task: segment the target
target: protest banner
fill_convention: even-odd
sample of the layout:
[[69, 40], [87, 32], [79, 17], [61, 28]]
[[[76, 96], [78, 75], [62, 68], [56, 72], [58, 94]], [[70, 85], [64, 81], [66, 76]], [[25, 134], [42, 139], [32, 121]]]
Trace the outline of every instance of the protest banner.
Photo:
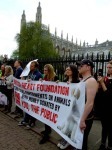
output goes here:
[[7, 87], [4, 81], [0, 79], [0, 104], [3, 105], [7, 105], [7, 98], [6, 94], [7, 90]]
[[69, 84], [61, 82], [58, 83], [45, 81], [41, 82], [42, 81], [32, 81], [28, 82], [25, 80], [21, 80], [14, 78], [14, 91], [15, 101], [16, 105], [22, 109], [24, 111], [42, 122], [48, 125], [52, 128], [58, 133], [73, 146], [76, 148], [80, 149], [82, 148], [83, 134], [80, 130], [79, 126], [81, 117], [84, 110], [85, 102], [85, 84], [84, 82], [78, 83], [73, 83]]

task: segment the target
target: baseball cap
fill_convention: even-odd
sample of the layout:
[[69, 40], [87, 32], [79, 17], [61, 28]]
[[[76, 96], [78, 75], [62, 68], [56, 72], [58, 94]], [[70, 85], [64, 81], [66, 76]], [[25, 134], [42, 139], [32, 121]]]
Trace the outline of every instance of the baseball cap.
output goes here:
[[77, 63], [79, 65], [87, 65], [92, 67], [90, 68], [94, 68], [94, 65], [92, 61], [88, 59], [83, 59], [82, 61]]

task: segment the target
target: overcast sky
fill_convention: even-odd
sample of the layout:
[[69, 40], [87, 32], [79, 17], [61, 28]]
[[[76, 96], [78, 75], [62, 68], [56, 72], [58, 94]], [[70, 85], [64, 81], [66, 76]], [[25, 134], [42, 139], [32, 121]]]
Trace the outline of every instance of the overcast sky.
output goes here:
[[[41, 5], [42, 9], [42, 23], [50, 26], [50, 30], [53, 34], [55, 31], [55, 26], [57, 29], [57, 35], [59, 36], [61, 35], [61, 31], [63, 31], [63, 35], [65, 39], [67, 35], [68, 32], [68, 37], [70, 41], [72, 37], [73, 34], [74, 40], [74, 44], [76, 41], [76, 37], [79, 45], [81, 39], [82, 44], [84, 41], [89, 43], [89, 45], [93, 45], [97, 37], [99, 43], [106, 41], [107, 39], [111, 41], [112, 41], [112, 0], [40, 0]], [[23, 10], [25, 10], [26, 18], [27, 21], [35, 21], [35, 18], [39, 0], [0, 0], [0, 55], [4, 54], [8, 54], [9, 58], [14, 49], [16, 49], [17, 45], [15, 40], [14, 38], [17, 33], [19, 33], [20, 29], [20, 25], [21, 17]]]

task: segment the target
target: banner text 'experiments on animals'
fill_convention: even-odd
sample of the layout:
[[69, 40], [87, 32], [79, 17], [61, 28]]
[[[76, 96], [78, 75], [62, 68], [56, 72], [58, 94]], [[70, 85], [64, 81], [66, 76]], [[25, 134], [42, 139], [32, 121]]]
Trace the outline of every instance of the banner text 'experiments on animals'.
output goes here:
[[82, 115], [84, 109], [85, 101], [85, 83], [79, 83], [73, 84], [75, 83], [69, 84], [61, 82], [58, 83], [45, 81], [41, 82], [42, 81], [32, 81], [28, 82], [24, 80], [19, 80], [14, 78], [14, 93], [16, 105], [22, 109], [24, 111], [42, 122], [48, 125], [52, 128], [71, 144], [73, 146], [77, 148], [81, 149], [82, 145], [83, 138], [83, 134], [81, 132], [79, 127], [80, 119]]

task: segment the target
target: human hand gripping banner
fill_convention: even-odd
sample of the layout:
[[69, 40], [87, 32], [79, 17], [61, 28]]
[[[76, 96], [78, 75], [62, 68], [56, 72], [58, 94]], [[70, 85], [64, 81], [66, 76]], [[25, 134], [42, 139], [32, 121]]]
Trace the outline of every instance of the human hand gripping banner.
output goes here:
[[14, 78], [14, 91], [15, 101], [16, 105], [22, 109], [24, 111], [42, 122], [48, 125], [52, 128], [66, 140], [74, 147], [80, 149], [82, 148], [83, 137], [83, 133], [80, 130], [79, 126], [81, 117], [84, 110], [85, 102], [85, 84], [84, 82], [78, 83], [73, 83], [69, 84], [61, 82], [58, 83], [46, 81], [40, 82], [42, 81], [32, 81], [28, 82], [25, 80], [21, 80]]

